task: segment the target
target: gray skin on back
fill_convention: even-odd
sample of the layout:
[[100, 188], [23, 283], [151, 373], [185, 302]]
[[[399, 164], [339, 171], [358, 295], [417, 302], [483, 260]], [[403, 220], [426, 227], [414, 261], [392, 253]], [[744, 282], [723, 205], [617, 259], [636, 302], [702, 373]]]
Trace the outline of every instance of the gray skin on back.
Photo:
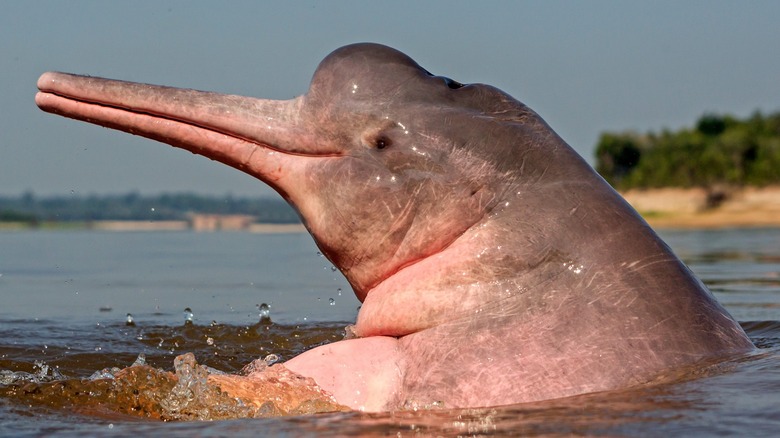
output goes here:
[[[231, 134], [299, 160], [292, 183], [251, 166], [250, 159], [232, 160], [212, 151], [204, 151], [157, 134], [139, 133], [219, 160], [262, 179], [280, 192], [297, 210], [323, 253], [344, 273], [363, 305], [353, 331], [359, 336], [391, 336], [399, 338], [401, 385], [388, 408], [440, 404], [447, 406], [488, 406], [544, 399], [647, 383], [668, 370], [752, 350], [753, 346], [739, 326], [636, 212], [528, 107], [494, 87], [480, 84], [465, 85], [428, 73], [403, 53], [377, 44], [356, 44], [336, 50], [319, 65], [307, 94], [294, 100], [290, 134], [278, 138], [261, 130]], [[89, 119], [94, 123], [127, 130], [124, 126]]]

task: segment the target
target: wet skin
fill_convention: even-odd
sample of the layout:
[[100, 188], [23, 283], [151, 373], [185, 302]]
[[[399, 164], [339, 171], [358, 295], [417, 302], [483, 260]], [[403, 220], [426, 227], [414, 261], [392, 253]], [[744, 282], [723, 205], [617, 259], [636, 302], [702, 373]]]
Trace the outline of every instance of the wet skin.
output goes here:
[[494, 87], [480, 84], [464, 85], [429, 73], [401, 52], [377, 44], [358, 44], [339, 48], [321, 62], [305, 95], [284, 102], [46, 72], [38, 81], [37, 104], [46, 111], [151, 138], [223, 162], [268, 183], [295, 207], [323, 253], [342, 271], [363, 304], [354, 327], [357, 338], [318, 347], [284, 363], [290, 370], [312, 378], [340, 403], [356, 409], [375, 411], [418, 406], [471, 407], [517, 403], [627, 387], [647, 382], [672, 369], [753, 350], [753, 346], [739, 326], [636, 212], [529, 108]]

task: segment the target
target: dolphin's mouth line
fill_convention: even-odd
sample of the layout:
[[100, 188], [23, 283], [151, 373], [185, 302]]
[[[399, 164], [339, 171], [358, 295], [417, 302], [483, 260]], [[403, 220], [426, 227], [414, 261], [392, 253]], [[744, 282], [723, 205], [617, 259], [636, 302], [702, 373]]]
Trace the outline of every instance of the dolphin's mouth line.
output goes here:
[[[110, 102], [105, 102], [94, 100], [89, 100], [70, 95], [49, 91], [42, 90], [37, 93], [42, 96], [52, 96], [82, 105], [88, 106], [99, 107], [120, 111], [124, 113], [147, 117], [155, 119], [164, 120], [219, 134], [269, 150], [287, 155], [307, 157], [339, 157], [344, 155], [339, 153], [307, 153], [287, 150], [267, 142], [260, 142], [255, 139], [235, 134], [235, 133], [202, 123], [198, 123], [188, 119], [172, 116], [168, 114], [146, 111], [114, 104]], [[85, 119], [86, 122], [95, 123], [93, 119]], [[135, 134], [133, 131], [128, 132]]]

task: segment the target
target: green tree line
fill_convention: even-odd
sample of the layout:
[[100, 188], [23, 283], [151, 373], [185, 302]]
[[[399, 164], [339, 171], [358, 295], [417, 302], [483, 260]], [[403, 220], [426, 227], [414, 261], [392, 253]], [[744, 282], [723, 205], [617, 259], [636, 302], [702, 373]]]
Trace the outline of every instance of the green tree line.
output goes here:
[[135, 193], [116, 195], [56, 196], [39, 197], [30, 192], [17, 196], [0, 196], [0, 221], [26, 222], [33, 223], [47, 221], [69, 222], [74, 221], [123, 220], [185, 220], [190, 213], [232, 214], [243, 214], [255, 216], [258, 222], [269, 223], [298, 223], [299, 219], [295, 211], [283, 200], [266, 198], [242, 198], [230, 196], [219, 197], [190, 194], [166, 194], [146, 196]]
[[766, 116], [757, 112], [744, 120], [728, 115], [706, 114], [697, 121], [695, 127], [682, 129], [676, 132], [666, 130], [641, 134], [632, 132], [614, 133], [602, 133], [596, 148], [596, 170], [616, 189], [671, 187], [684, 187], [743, 186], [748, 185], [761, 186], [780, 183], [780, 111]]

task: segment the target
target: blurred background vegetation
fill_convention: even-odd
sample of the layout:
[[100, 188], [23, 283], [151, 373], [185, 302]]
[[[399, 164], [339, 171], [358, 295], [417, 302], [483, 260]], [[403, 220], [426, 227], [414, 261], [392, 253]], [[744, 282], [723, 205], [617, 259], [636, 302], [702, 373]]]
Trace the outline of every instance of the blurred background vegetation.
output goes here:
[[624, 190], [635, 188], [691, 187], [744, 186], [748, 185], [761, 186], [780, 183], [780, 111], [766, 116], [758, 112], [743, 121], [728, 115], [706, 114], [698, 120], [695, 127], [672, 132], [667, 130], [642, 134], [631, 132], [601, 134], [596, 148], [596, 169], [615, 189]]

